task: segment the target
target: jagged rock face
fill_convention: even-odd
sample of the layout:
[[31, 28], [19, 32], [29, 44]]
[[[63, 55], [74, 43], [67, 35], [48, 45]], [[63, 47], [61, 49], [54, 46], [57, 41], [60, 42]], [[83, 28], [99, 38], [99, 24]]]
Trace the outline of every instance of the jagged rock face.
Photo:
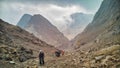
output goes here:
[[26, 14], [25, 13], [17, 24], [17, 26], [22, 27], [20, 28], [25, 28], [25, 27], [29, 21], [31, 19], [32, 15]]
[[120, 38], [120, 6], [119, 8], [120, 4], [120, 1], [118, 0], [104, 0], [101, 5], [100, 9], [98, 11], [95, 15], [93, 20], [92, 23], [90, 23], [82, 33], [75, 37], [74, 42], [75, 44], [72, 45], [79, 45], [77, 46], [86, 45], [87, 48], [94, 47], [96, 47], [95, 45], [98, 45], [97, 47], [99, 48], [99, 45], [101, 47], [104, 47], [111, 44], [118, 44], [120, 41], [119, 42]]
[[42, 40], [48, 43], [49, 44], [56, 46], [54, 47], [58, 47], [58, 46], [62, 48], [65, 48], [65, 46], [68, 46], [68, 39], [54, 26], [45, 18], [42, 16], [38, 14], [39, 15], [36, 15], [32, 16], [30, 20], [29, 19], [29, 23], [26, 25], [25, 29], [31, 33], [32, 33], [37, 37]]

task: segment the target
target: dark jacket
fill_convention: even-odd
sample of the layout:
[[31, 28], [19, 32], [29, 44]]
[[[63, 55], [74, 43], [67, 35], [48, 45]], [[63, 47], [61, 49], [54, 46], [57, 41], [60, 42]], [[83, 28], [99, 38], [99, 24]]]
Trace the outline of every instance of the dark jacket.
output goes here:
[[39, 54], [39, 58], [44, 58], [44, 52], [40, 52]]
[[61, 52], [59, 50], [55, 52], [55, 55], [58, 57], [60, 57]]

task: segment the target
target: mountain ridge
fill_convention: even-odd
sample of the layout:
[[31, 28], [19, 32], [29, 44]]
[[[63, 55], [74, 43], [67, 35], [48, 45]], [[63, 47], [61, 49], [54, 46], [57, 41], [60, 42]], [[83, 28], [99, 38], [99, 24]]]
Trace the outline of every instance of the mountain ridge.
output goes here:
[[[53, 46], [49, 45], [43, 41], [42, 41], [36, 37], [32, 34], [31, 34], [28, 32], [24, 30], [17, 26], [12, 26], [14, 25], [9, 24], [6, 22], [4, 22], [1, 18], [0, 21], [0, 26], [1, 30], [0, 31], [1, 35], [0, 33], [1, 38], [0, 42], [2, 42], [0, 43], [6, 45], [10, 46], [8, 45], [13, 46], [23, 46], [23, 47], [32, 49], [34, 51], [35, 50], [37, 54], [39, 50], [41, 49], [45, 50], [42, 48], [45, 47], [49, 49], [49, 46], [51, 49], [51, 47], [55, 48]], [[9, 42], [10, 40], [10, 43], [7, 43], [7, 40]]]
[[61, 47], [63, 49], [68, 47], [69, 45], [69, 40], [65, 37], [63, 33], [60, 32], [57, 28], [58, 27], [56, 27], [49, 22], [46, 18], [39, 14], [36, 14], [32, 16], [28, 23], [25, 27], [24, 29], [31, 33], [32, 33], [37, 37], [40, 39], [41, 39], [49, 44], [50, 44], [56, 47], [60, 48]]

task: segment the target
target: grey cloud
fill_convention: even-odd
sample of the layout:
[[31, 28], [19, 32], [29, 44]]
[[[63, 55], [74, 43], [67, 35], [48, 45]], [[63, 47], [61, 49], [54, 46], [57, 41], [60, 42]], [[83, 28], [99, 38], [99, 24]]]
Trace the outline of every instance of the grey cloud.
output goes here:
[[35, 4], [54, 4], [62, 6], [75, 4], [75, 3], [77, 0], [72, 1], [74, 0], [0, 0], [0, 2], [7, 2], [12, 3], [16, 2], [19, 3], [17, 2], [22, 3], [33, 4], [37, 5]]
[[79, 5], [90, 10], [94, 10], [94, 9], [99, 7], [99, 6], [103, 0], [91, 0], [93, 1], [89, 0], [1, 0], [1, 2], [7, 2], [11, 3], [15, 2], [19, 3], [17, 2], [21, 3], [28, 4], [36, 5], [43, 4], [53, 4], [61, 6], [66, 6], [75, 5]]

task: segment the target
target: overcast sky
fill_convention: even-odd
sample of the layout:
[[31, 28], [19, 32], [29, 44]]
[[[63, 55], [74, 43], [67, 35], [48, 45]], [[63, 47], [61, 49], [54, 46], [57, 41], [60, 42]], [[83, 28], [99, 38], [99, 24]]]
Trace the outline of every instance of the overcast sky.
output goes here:
[[67, 25], [71, 23], [73, 21], [70, 16], [71, 15], [75, 13], [81, 12], [87, 14], [95, 14], [98, 9], [99, 9], [100, 5], [103, 0], [0, 0], [0, 18], [14, 25], [16, 25], [18, 21], [19, 21], [23, 14], [32, 14], [30, 15], [36, 14], [40, 14], [42, 15], [50, 21], [53, 25], [58, 26], [56, 27], [60, 30], [61, 28], [61, 31], [67, 28]]

